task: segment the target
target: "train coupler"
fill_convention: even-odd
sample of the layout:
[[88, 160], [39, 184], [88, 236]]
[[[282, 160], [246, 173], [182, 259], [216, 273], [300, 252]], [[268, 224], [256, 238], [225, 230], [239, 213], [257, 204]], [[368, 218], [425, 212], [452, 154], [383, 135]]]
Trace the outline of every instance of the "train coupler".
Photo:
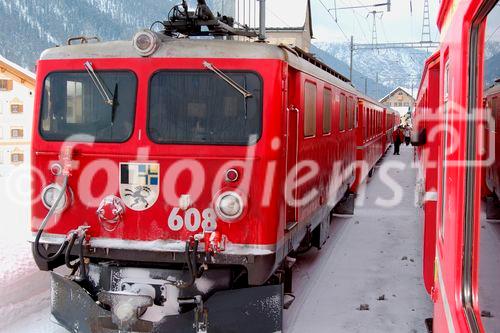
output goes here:
[[[135, 326], [140, 320], [138, 315], [144, 313], [147, 308], [153, 306], [153, 298], [146, 295], [142, 295], [126, 294], [114, 292], [109, 292], [103, 291], [98, 294], [98, 301], [111, 309], [111, 322], [121, 331], [127, 332]], [[110, 326], [108, 322], [106, 326]]]

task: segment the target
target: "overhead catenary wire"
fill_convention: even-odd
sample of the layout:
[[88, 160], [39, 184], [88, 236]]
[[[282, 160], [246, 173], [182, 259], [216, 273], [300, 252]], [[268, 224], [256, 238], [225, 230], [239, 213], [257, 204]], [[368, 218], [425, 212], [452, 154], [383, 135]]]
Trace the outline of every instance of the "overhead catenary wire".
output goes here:
[[496, 33], [500, 28], [500, 25], [498, 25], [490, 35], [486, 38], [485, 43], [487, 43]]
[[341, 32], [345, 38], [348, 43], [350, 40], [349, 38], [344, 31], [340, 25], [336, 20], [334, 16], [333, 16], [328, 8], [324, 3], [322, 0], [318, 0], [322, 6], [335, 23], [338, 27]]
[[273, 11], [266, 5], [266, 8], [267, 12], [268, 12], [277, 19], [285, 25], [285, 27], [291, 27], [288, 23]]
[[[361, 32], [364, 38], [367, 43], [369, 42], [369, 37], [368, 39], [366, 32], [365, 34], [365, 29], [369, 24], [368, 20], [367, 20], [366, 16], [360, 14], [358, 10], [352, 9], [353, 16], [355, 21], [357, 22]], [[365, 24], [362, 24], [359, 19], [358, 16], [363, 18], [366, 22]], [[357, 3], [361, 6], [365, 6], [360, 0], [356, 0]], [[365, 13], [369, 13], [369, 10], [366, 8], [362, 8], [367, 12]], [[353, 31], [354, 33], [354, 28]]]

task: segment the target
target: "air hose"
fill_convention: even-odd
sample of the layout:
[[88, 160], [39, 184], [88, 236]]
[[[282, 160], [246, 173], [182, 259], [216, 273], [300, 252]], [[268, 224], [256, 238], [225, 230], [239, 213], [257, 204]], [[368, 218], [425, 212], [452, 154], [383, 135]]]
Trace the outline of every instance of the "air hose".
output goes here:
[[43, 221], [42, 222], [37, 233], [34, 243], [35, 252], [37, 256], [48, 262], [54, 261], [62, 255], [69, 242], [67, 238], [61, 245], [56, 253], [52, 255], [46, 255], [41, 253], [39, 246], [40, 239], [48, 222], [53, 215], [57, 208], [62, 198], [66, 192], [68, 180], [68, 175], [64, 175], [62, 186], [61, 190], [55, 201], [52, 205]]
[[[188, 288], [192, 286], [197, 278], [200, 278], [205, 270], [202, 265], [197, 271], [197, 264], [198, 246], [199, 242], [196, 238], [193, 242], [189, 241], [186, 241], [185, 252], [186, 260], [190, 277], [189, 282], [178, 284], [177, 286], [182, 289]], [[191, 252], [191, 244], [193, 244], [193, 249]]]
[[76, 240], [78, 237], [77, 233], [72, 233], [70, 237], [70, 239], [65, 252], [65, 263], [68, 268], [74, 270], [78, 267], [79, 263], [79, 262], [74, 263], [76, 264], [71, 264], [71, 257], [70, 259], [72, 249]]
[[[69, 238], [69, 242], [66, 248], [65, 257], [65, 263], [68, 268], [72, 270], [72, 276], [76, 272], [79, 267], [80, 269], [80, 274], [79, 276], [80, 280], [84, 280], [87, 276], [84, 258], [84, 246], [86, 234], [84, 228], [82, 233], [80, 227], [79, 230], [71, 232]], [[79, 261], [72, 264], [71, 261], [71, 253], [76, 240], [78, 240], [79, 248]]]

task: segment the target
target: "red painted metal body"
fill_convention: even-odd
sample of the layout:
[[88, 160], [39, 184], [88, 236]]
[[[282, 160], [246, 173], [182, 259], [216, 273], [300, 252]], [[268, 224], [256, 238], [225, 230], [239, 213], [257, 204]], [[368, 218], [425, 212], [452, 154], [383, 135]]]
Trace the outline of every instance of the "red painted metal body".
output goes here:
[[[73, 189], [79, 189], [70, 208], [64, 211], [60, 217], [63, 223], [51, 223], [45, 231], [50, 234], [64, 234], [84, 223], [90, 225], [89, 236], [96, 237], [148, 241], [173, 239], [177, 240], [186, 239], [194, 233], [184, 229], [175, 232], [167, 228], [167, 218], [172, 208], [163, 199], [167, 193], [189, 193], [192, 186], [201, 186], [203, 190], [192, 207], [202, 210], [213, 205], [212, 191], [229, 190], [240, 187], [251, 178], [251, 185], [245, 188], [249, 203], [244, 219], [233, 224], [219, 223], [220, 231], [227, 235], [230, 242], [241, 244], [276, 244], [284, 229], [284, 206], [278, 190], [284, 186], [286, 157], [285, 134], [285, 109], [284, 100], [272, 96], [282, 96], [282, 77], [285, 64], [272, 60], [210, 59], [217, 67], [234, 69], [241, 68], [259, 73], [265, 83], [262, 136], [253, 149], [253, 156], [247, 157], [247, 147], [229, 146], [163, 145], [153, 143], [146, 134], [148, 83], [152, 74], [160, 69], [203, 69], [200, 59], [152, 59], [146, 61], [142, 59], [93, 59], [93, 65], [100, 70], [123, 69], [132, 70], [137, 77], [138, 83], [134, 133], [126, 143], [112, 143], [76, 144], [73, 149], [74, 159], [78, 161], [78, 167], [72, 170], [68, 185]], [[99, 225], [95, 212], [101, 200], [107, 195], [118, 195], [119, 162], [136, 161], [154, 161], [160, 163], [160, 174], [164, 187], [159, 199], [149, 210], [139, 212], [128, 209], [118, 230], [108, 232]], [[55, 179], [49, 172], [50, 162], [57, 160], [63, 143], [43, 141], [38, 131], [39, 109], [45, 76], [54, 71], [81, 70], [83, 60], [42, 61], [38, 62], [33, 141], [33, 166], [44, 173], [45, 179], [51, 182]], [[176, 182], [163, 178], [168, 176], [167, 172], [175, 162], [182, 159], [195, 159], [203, 165], [203, 171], [191, 174], [187, 171], [177, 175]], [[36, 231], [47, 210], [37, 197], [44, 186], [40, 181], [42, 177], [35, 177], [33, 183], [32, 230]], [[261, 206], [266, 171], [271, 161], [277, 162], [276, 173], [271, 184], [270, 201], [277, 204]], [[233, 183], [224, 182], [223, 174], [230, 168], [240, 169], [240, 179]], [[322, 167], [327, 162], [318, 157], [318, 151], [304, 149], [299, 150], [300, 158], [315, 158]], [[78, 199], [85, 192], [89, 192], [94, 200], [83, 202]], [[270, 141], [276, 137], [280, 140], [279, 149], [273, 150]], [[311, 202], [311, 207], [305, 207], [300, 213], [316, 208], [319, 201]], [[249, 162], [249, 168], [242, 168], [244, 160]], [[81, 174], [82, 170], [92, 170], [91, 174]]]
[[[481, 299], [479, 293], [481, 278], [479, 271], [482, 197], [484, 193], [484, 169], [481, 165], [484, 157], [483, 123], [484, 71], [484, 61], [486, 14], [495, 6], [495, 1], [476, 0], [466, 1], [447, 0], [442, 2], [438, 18], [438, 26], [441, 31], [440, 50], [427, 61], [418, 97], [416, 115], [417, 130], [425, 128], [427, 132], [427, 142], [417, 149], [423, 183], [422, 192], [427, 193], [437, 187], [436, 202], [426, 201], [423, 207], [424, 229], [424, 261], [423, 266], [425, 285], [434, 303], [433, 332], [488, 332], [484, 323], [485, 317], [481, 315]], [[486, 177], [490, 183], [494, 183], [494, 173], [492, 168]], [[494, 165], [498, 165], [498, 148], [496, 161]], [[472, 120], [466, 120], [472, 115]]]
[[[244, 212], [238, 220], [228, 223], [217, 217], [217, 233], [224, 236], [227, 243], [224, 258], [218, 259], [217, 264], [228, 263], [227, 256], [272, 256], [272, 266], [259, 266], [255, 270], [266, 270], [251, 282], [260, 285], [272, 274], [289, 252], [295, 251], [306, 234], [329, 218], [330, 211], [343, 197], [355, 180], [356, 142], [363, 130], [368, 136], [362, 143], [365, 152], [363, 157], [372, 167], [381, 156], [386, 146], [383, 108], [370, 102], [358, 102], [359, 94], [350, 86], [330, 76], [309, 62], [296, 59], [293, 66], [281, 59], [237, 58], [161, 58], [115, 58], [108, 57], [45, 59], [38, 61], [32, 153], [33, 168], [35, 172], [32, 184], [32, 231], [36, 233], [48, 211], [40, 199], [41, 191], [48, 183], [61, 183], [61, 176], [51, 175], [51, 163], [60, 162], [60, 153], [66, 144], [62, 142], [44, 140], [39, 131], [41, 105], [46, 77], [53, 72], [82, 71], [84, 62], [91, 60], [96, 71], [124, 70], [132, 72], [137, 79], [136, 102], [132, 136], [123, 143], [94, 143], [70, 142], [73, 160], [68, 185], [73, 195], [69, 207], [59, 214], [54, 215], [45, 229], [41, 243], [58, 244], [71, 231], [82, 225], [90, 226], [87, 232], [93, 252], [88, 255], [103, 259], [95, 251], [100, 249], [129, 250], [144, 252], [170, 251], [170, 245], [176, 245], [174, 252], [183, 252], [182, 242], [203, 231], [202, 226], [172, 230], [168, 224], [169, 217], [179, 205], [181, 194], [188, 194], [196, 197], [189, 207], [199, 210], [214, 209], [216, 197], [223, 191], [236, 191], [245, 198]], [[250, 71], [258, 74], [263, 83], [262, 135], [256, 144], [248, 146], [156, 144], [147, 135], [147, 118], [149, 86], [152, 75], [160, 70], [192, 70], [207, 71], [202, 62], [207, 60], [222, 71]], [[149, 208], [141, 211], [126, 209], [117, 228], [112, 230], [104, 228], [96, 212], [103, 199], [109, 196], [119, 197], [119, 164], [151, 162], [159, 163], [160, 191], [157, 201]], [[305, 91], [306, 83], [315, 86], [315, 136], [306, 136], [304, 130], [306, 102]], [[325, 92], [330, 94], [330, 131], [324, 131]], [[224, 179], [228, 169], [236, 169], [240, 177], [232, 183]], [[298, 206], [290, 202], [308, 196], [310, 200]], [[360, 122], [356, 121], [356, 105], [360, 105]], [[186, 167], [183, 161], [195, 162], [195, 168]], [[367, 120], [367, 131], [362, 127]], [[308, 179], [299, 184], [299, 178]], [[107, 259], [114, 259], [111, 253]]]

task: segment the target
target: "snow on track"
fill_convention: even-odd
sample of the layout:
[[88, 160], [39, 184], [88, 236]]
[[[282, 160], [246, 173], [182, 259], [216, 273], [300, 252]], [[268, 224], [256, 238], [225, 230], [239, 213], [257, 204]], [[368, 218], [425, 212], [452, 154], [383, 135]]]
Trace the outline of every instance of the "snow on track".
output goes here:
[[[413, 205], [416, 173], [411, 166], [413, 149], [402, 146], [402, 155], [394, 157], [390, 151], [381, 163], [397, 160], [407, 164], [404, 170], [389, 170], [388, 174], [404, 188], [404, 199], [397, 207], [389, 209], [375, 206], [376, 197], [387, 199], [392, 196], [391, 190], [382, 183], [380, 167], [365, 188], [363, 207], [356, 207], [355, 215], [350, 218], [334, 218], [330, 238], [320, 252], [314, 249], [299, 257], [294, 268], [294, 288], [296, 299], [284, 316], [284, 331], [294, 333], [310, 332], [385, 333], [417, 333], [425, 332], [424, 319], [431, 316], [432, 305], [424, 289], [421, 270], [421, 243], [422, 225], [417, 222], [416, 211]], [[49, 298], [49, 274], [38, 271], [31, 258], [31, 254], [27, 241], [27, 231], [22, 226], [27, 224], [26, 206], [8, 204], [1, 208], [17, 225], [7, 229], [11, 235], [0, 238], [0, 259], [3, 266], [0, 270], [0, 333], [66, 333], [64, 329], [50, 321]], [[368, 304], [369, 310], [363, 311], [357, 309], [363, 304]], [[386, 300], [376, 300], [383, 295]], [[8, 202], [0, 197], [0, 203]], [[23, 217], [19, 218], [20, 211]]]

